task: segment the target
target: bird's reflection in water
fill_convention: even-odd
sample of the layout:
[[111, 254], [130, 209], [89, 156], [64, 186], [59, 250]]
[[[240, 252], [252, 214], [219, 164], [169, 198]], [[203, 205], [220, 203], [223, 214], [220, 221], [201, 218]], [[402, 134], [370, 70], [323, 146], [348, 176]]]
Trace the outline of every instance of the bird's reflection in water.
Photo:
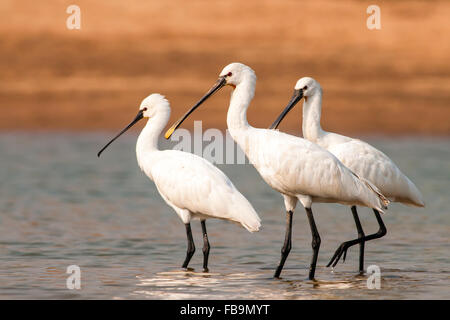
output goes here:
[[213, 297], [217, 299], [238, 299], [250, 296], [255, 299], [338, 299], [340, 294], [335, 294], [336, 291], [352, 289], [358, 290], [366, 288], [367, 275], [349, 275], [336, 280], [332, 277], [326, 280], [307, 280], [304, 275], [298, 274], [288, 276], [282, 279], [276, 279], [270, 278], [269, 271], [264, 270], [250, 273], [243, 272], [237, 273], [205, 273], [192, 270], [185, 271], [180, 270], [165, 272], [160, 272], [151, 277], [140, 276], [132, 295], [138, 298], [171, 299], [207, 299]]

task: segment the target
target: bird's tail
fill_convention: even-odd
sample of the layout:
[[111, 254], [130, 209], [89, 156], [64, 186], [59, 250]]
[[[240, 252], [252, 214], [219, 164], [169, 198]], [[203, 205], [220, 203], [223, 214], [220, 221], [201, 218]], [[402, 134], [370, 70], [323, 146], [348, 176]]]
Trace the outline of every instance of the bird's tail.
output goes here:
[[376, 186], [369, 181], [363, 178], [358, 176], [355, 174], [358, 179], [371, 191], [367, 200], [369, 205], [373, 208], [381, 212], [383, 214], [385, 209], [386, 210], [388, 205], [390, 202], [380, 191]]
[[247, 199], [240, 195], [240, 199], [236, 199], [237, 201], [233, 203], [235, 204], [231, 209], [236, 220], [239, 223], [250, 232], [256, 232], [260, 230], [261, 224], [261, 220], [259, 216], [253, 207], [248, 201]]
[[425, 205], [422, 194], [414, 184], [408, 177], [404, 176], [405, 179], [408, 187], [404, 189], [406, 189], [407, 195], [404, 197], [397, 200], [407, 205], [419, 207], [424, 207]]
[[260, 230], [261, 226], [261, 219], [253, 208], [252, 209], [253, 212], [250, 212], [243, 217], [242, 217], [240, 222], [244, 228], [245, 228], [250, 232], [257, 232]]
[[260, 229], [261, 225], [260, 221], [255, 220], [250, 222], [246, 221], [241, 221], [241, 223], [245, 229], [246, 228], [249, 232], [258, 232]]

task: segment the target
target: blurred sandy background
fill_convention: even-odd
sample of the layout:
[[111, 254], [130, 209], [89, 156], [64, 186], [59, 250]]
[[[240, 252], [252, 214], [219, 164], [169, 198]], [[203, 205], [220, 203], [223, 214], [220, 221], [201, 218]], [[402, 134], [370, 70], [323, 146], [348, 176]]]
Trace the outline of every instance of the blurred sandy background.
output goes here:
[[[249, 123], [259, 127], [269, 126], [290, 98], [296, 80], [303, 76], [312, 76], [320, 82], [324, 90], [322, 126], [326, 129], [347, 133], [374, 134], [409, 134], [450, 135], [450, 23], [450, 1], [237, 1], [126, 1], [108, 0], [86, 1], [48, 1], [1, 0], [0, 5], [0, 130], [119, 130], [134, 117], [140, 102], [146, 95], [156, 92], [166, 95], [173, 105], [172, 121], [187, 110], [215, 81], [222, 68], [228, 63], [238, 61], [250, 65], [258, 75], [256, 95], [248, 114]], [[226, 88], [196, 112], [196, 119], [204, 119], [203, 128], [213, 127], [224, 128], [230, 88]], [[381, 31], [371, 31], [366, 28], [366, 9], [371, 3], [381, 6]], [[81, 30], [67, 30], [66, 25], [66, 7], [76, 3], [81, 9]], [[300, 134], [300, 107], [283, 122], [282, 129]], [[192, 127], [192, 118], [184, 127]]]

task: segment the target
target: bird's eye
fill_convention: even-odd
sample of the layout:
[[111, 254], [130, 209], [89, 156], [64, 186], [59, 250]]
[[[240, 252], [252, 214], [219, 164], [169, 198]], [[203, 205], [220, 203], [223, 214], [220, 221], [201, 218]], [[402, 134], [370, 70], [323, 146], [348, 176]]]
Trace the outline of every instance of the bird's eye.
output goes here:
[[230, 72], [226, 75], [229, 77], [233, 76], [232, 75], [232, 72]]
[[147, 107], [145, 107], [141, 110], [143, 111], [147, 111]]
[[307, 90], [308, 87], [305, 85], [303, 88], [303, 90]]

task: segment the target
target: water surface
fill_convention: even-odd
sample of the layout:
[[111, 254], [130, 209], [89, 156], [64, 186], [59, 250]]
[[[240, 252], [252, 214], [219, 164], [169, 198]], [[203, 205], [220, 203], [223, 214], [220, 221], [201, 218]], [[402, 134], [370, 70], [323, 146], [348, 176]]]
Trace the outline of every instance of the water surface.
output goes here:
[[[329, 204], [313, 205], [316, 221], [322, 240], [315, 283], [307, 279], [311, 250], [311, 235], [304, 210], [299, 206], [294, 214], [293, 247], [280, 280], [271, 278], [280, 256], [280, 249], [284, 238], [285, 218], [282, 198], [265, 184], [251, 165], [219, 165], [254, 206], [262, 218], [263, 228], [259, 233], [251, 234], [244, 229], [224, 221], [208, 220], [207, 225], [211, 244], [210, 273], [202, 273], [201, 230], [199, 222], [194, 221], [192, 225], [197, 250], [189, 265], [194, 269], [187, 272], [180, 270], [186, 251], [186, 236], [182, 222], [160, 197], [151, 181], [138, 170], [134, 151], [136, 136], [132, 134], [121, 137], [98, 160], [95, 153], [110, 138], [110, 134], [48, 134], [4, 133], [0, 136], [0, 298], [7, 299], [266, 299], [450, 299], [449, 241], [450, 225], [448, 200], [450, 193], [450, 143], [448, 139], [426, 138], [368, 139], [368, 141], [388, 154], [423, 192], [427, 206], [422, 210], [393, 203], [384, 218], [388, 231], [387, 237], [366, 244], [366, 266], [379, 265], [382, 275], [381, 290], [369, 290], [366, 285], [367, 275], [358, 275], [358, 248], [350, 248], [345, 264], [341, 263], [333, 270], [325, 266], [339, 244], [357, 236], [350, 210], [345, 206]], [[81, 269], [81, 290], [69, 290], [66, 286], [66, 267], [77, 264]], [[377, 223], [370, 209], [360, 209], [360, 215], [366, 234], [377, 231]]]

